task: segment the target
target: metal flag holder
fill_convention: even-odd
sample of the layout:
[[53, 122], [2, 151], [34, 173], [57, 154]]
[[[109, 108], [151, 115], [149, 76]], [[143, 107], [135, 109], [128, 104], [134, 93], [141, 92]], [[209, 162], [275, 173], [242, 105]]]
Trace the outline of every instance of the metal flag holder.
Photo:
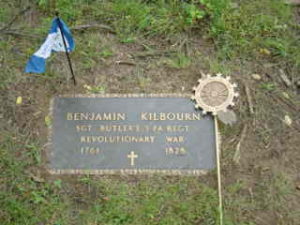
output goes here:
[[70, 56], [67, 45], [64, 33], [63, 32], [63, 26], [61, 20], [59, 16], [59, 12], [56, 11], [56, 16], [58, 25], [63, 42], [64, 47], [66, 56], [68, 63], [71, 75], [71, 77], [73, 81], [74, 86], [73, 87], [73, 95], [75, 98], [75, 87], [77, 84], [77, 83], [74, 72]]
[[202, 74], [202, 78], [198, 80], [198, 86], [194, 87], [193, 89], [195, 93], [192, 98], [195, 102], [195, 109], [202, 109], [202, 112], [205, 116], [208, 112], [212, 114], [214, 119], [215, 139], [216, 143], [216, 156], [217, 178], [218, 188], [219, 210], [219, 224], [223, 225], [223, 211], [222, 188], [221, 176], [220, 155], [220, 145], [218, 123], [218, 117], [217, 119], [218, 112], [226, 112], [229, 106], [234, 106], [234, 98], [238, 97], [238, 93], [234, 91], [237, 86], [235, 83], [230, 83], [230, 76], [224, 77], [221, 73], [214, 76]]

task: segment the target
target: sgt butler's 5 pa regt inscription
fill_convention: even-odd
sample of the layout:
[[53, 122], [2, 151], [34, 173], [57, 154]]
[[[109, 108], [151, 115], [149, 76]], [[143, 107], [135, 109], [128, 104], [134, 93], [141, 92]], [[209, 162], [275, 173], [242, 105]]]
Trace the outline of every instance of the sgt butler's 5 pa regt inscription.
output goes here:
[[210, 116], [203, 117], [201, 111], [195, 109], [188, 96], [178, 95], [97, 95], [95, 96], [60, 97], [53, 99], [51, 113], [52, 111], [53, 122], [50, 134], [49, 167], [50, 173], [87, 174], [136, 173], [154, 173], [158, 172], [172, 174], [200, 174], [215, 167], [215, 159], [214, 151], [215, 143], [215, 135], [213, 121]]

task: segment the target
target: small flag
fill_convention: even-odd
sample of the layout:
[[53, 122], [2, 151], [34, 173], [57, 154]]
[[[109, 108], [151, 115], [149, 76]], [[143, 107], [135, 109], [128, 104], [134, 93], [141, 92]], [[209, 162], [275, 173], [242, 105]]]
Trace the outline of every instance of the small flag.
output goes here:
[[58, 17], [54, 19], [53, 19], [51, 28], [45, 41], [42, 45], [37, 52], [34, 53], [28, 61], [25, 70], [26, 73], [43, 73], [45, 72], [46, 60], [50, 56], [52, 52], [66, 52], [62, 37], [62, 33], [64, 35], [65, 43], [66, 41], [67, 51], [69, 52], [74, 50], [75, 44], [73, 38], [69, 29], [65, 23], [59, 18]]

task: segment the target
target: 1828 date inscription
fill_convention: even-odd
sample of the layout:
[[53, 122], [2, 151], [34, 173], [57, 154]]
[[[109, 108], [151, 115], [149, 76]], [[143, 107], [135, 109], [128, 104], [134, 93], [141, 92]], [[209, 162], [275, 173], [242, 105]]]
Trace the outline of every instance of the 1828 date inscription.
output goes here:
[[103, 174], [126, 173], [131, 174], [146, 173], [184, 174], [199, 175], [215, 166], [215, 135], [213, 119], [211, 116], [203, 116], [201, 111], [195, 109], [193, 104], [188, 97], [180, 95], [95, 95], [93, 96], [59, 97], [54, 98], [51, 104], [51, 112], [53, 121], [50, 130], [50, 148], [48, 152], [49, 162], [49, 172], [56, 174]]

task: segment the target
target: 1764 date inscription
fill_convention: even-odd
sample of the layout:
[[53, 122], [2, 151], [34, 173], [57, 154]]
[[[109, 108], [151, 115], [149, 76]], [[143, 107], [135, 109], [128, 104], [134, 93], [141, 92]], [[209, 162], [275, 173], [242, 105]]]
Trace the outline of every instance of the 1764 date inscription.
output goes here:
[[56, 174], [107, 174], [124, 173], [128, 174], [145, 173], [184, 174], [199, 175], [215, 167], [215, 135], [213, 117], [202, 115], [201, 111], [195, 109], [193, 104], [187, 96], [162, 94], [160, 95], [102, 95], [67, 97], [55, 97], [51, 104], [52, 127], [50, 127], [48, 157], [49, 163], [48, 168], [51, 173]]

